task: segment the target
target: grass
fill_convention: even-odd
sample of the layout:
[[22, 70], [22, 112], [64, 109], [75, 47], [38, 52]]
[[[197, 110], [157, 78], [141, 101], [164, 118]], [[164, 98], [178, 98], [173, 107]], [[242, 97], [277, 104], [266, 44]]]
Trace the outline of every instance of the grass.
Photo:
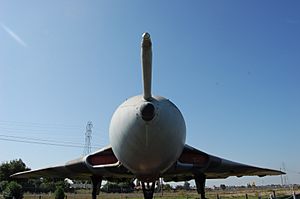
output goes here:
[[[249, 189], [243, 190], [229, 190], [207, 191], [206, 196], [209, 199], [217, 199], [217, 196], [219, 196], [219, 199], [246, 199], [246, 193], [249, 199], [258, 199], [259, 194], [262, 199], [269, 199], [271, 194], [273, 193], [273, 190]], [[161, 193], [155, 193], [153, 198], [162, 199], [191, 199], [200, 198], [199, 194], [194, 190], [186, 191], [166, 192], [162, 195]], [[131, 193], [102, 193], [97, 197], [100, 199], [119, 199], [123, 198], [134, 199], [143, 199], [143, 195], [141, 191]], [[91, 191], [82, 191], [77, 194], [67, 193], [67, 199], [91, 199]], [[289, 189], [275, 189], [277, 199], [284, 199], [288, 198], [292, 199], [291, 194], [292, 196], [292, 191]], [[24, 199], [54, 199], [54, 194], [24, 194]], [[295, 190], [295, 192], [299, 194], [300, 190]], [[297, 198], [300, 199], [300, 197]]]

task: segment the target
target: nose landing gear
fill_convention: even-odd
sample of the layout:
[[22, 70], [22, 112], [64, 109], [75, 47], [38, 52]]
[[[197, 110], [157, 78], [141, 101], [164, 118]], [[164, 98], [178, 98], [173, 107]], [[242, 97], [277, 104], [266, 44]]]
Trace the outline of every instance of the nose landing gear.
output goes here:
[[148, 181], [147, 184], [144, 182], [142, 182], [142, 188], [144, 196], [144, 199], [152, 199], [153, 197], [155, 185], [155, 182], [152, 182], [150, 186], [150, 184]]

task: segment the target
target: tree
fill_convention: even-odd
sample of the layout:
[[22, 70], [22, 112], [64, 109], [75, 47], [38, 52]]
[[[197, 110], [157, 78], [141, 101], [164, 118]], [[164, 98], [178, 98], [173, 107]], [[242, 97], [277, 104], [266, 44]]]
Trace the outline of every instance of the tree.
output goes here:
[[166, 183], [165, 185], [164, 183], [163, 189], [167, 191], [171, 191], [173, 189], [171, 185]]
[[226, 185], [225, 184], [221, 184], [220, 187], [223, 191], [224, 190], [226, 189]]
[[183, 190], [184, 189], [183, 185], [176, 185], [175, 189], [178, 190]]
[[112, 193], [110, 192], [117, 193], [129, 193], [134, 191], [134, 189], [131, 182], [122, 182], [118, 183], [114, 182], [107, 182], [101, 189], [101, 191], [108, 193]]
[[28, 179], [28, 180], [21, 183], [24, 192], [36, 193], [40, 193], [41, 192], [39, 188], [41, 184], [42, 183], [40, 179]]
[[63, 188], [60, 186], [58, 186], [55, 191], [54, 193], [55, 197], [55, 199], [64, 199], [65, 195]]
[[3, 197], [6, 199], [21, 199], [23, 198], [23, 194], [22, 187], [21, 185], [14, 181], [10, 181], [12, 182], [8, 183], [4, 191], [3, 192]]
[[55, 187], [55, 183], [53, 182], [43, 182], [39, 185], [38, 190], [43, 193], [54, 192], [56, 188]]
[[14, 174], [15, 173], [23, 171], [30, 170], [21, 159], [12, 160], [8, 162], [5, 162], [0, 165], [0, 181], [11, 181], [10, 175]]
[[186, 190], [190, 190], [190, 183], [187, 181], [185, 181], [183, 185], [183, 188]]
[[4, 191], [8, 183], [8, 181], [1, 181], [0, 184], [0, 192]]

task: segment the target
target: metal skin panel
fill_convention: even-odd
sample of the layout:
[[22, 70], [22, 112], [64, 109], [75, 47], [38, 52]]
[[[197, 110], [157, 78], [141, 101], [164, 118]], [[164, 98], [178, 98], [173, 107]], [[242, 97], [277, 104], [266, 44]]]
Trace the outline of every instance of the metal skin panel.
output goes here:
[[184, 147], [186, 136], [186, 126], [182, 114], [174, 104], [168, 100], [162, 97], [152, 97], [151, 103], [155, 106], [155, 117], [150, 121], [143, 121], [140, 110], [143, 105], [150, 102], [144, 100], [143, 96], [136, 96], [129, 99], [117, 108], [111, 120], [109, 132], [110, 141], [112, 149], [118, 160], [141, 180], [148, 180], [155, 179], [162, 173], [168, 169], [179, 157]]

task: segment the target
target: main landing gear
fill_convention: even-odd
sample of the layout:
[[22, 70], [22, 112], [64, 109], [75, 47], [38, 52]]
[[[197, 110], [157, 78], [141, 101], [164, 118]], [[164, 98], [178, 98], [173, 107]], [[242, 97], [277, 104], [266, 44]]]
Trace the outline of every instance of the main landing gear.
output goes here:
[[[205, 186], [206, 176], [202, 173], [196, 173], [198, 174], [194, 174], [194, 177], [197, 189], [198, 194], [200, 194], [201, 198], [202, 199], [206, 199], [205, 196]], [[149, 182], [146, 182], [148, 183], [142, 182], [142, 186], [144, 197], [144, 199], [152, 199], [153, 197], [154, 190], [155, 186], [155, 182], [152, 182], [151, 186]]]
[[[205, 185], [206, 177], [204, 174], [200, 173], [196, 174], [194, 174], [195, 181], [197, 189], [197, 192], [200, 194], [201, 198], [202, 199], [206, 199], [205, 196]], [[145, 199], [152, 199], [153, 197], [155, 186], [155, 182], [150, 183], [148, 182], [142, 182], [141, 181], [144, 198]], [[92, 176], [91, 178], [93, 187], [92, 192], [92, 199], [96, 199], [99, 194], [102, 180], [102, 176]]]
[[[92, 185], [92, 199], [96, 199], [99, 194], [102, 180], [102, 177], [100, 176], [93, 176], [91, 177]], [[144, 199], [152, 199], [153, 197], [155, 186], [155, 182], [152, 182], [151, 184], [148, 182], [141, 182], [142, 186], [143, 193], [144, 197]]]
[[205, 196], [205, 186], [206, 176], [204, 175], [205, 174], [199, 173], [194, 175], [195, 179], [195, 181], [197, 189], [198, 194], [200, 194], [201, 198], [202, 199], [206, 199]]
[[102, 181], [102, 176], [93, 176], [91, 177], [92, 185], [92, 199], [96, 199], [100, 192], [100, 189]]

